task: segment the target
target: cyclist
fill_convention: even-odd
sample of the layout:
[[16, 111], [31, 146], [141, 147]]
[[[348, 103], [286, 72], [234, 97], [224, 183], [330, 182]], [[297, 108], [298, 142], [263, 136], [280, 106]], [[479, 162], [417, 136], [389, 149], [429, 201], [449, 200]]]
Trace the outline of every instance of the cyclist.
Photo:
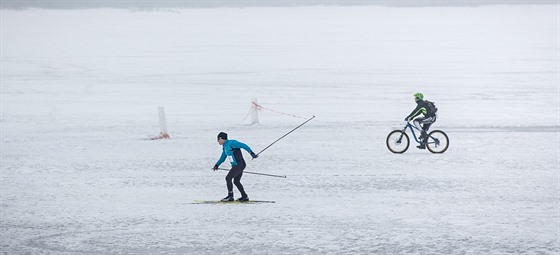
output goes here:
[[[426, 149], [427, 136], [427, 132], [429, 128], [436, 120], [436, 115], [435, 110], [430, 107], [427, 102], [423, 100], [425, 96], [421, 93], [414, 93], [414, 99], [417, 104], [416, 108], [404, 119], [408, 122], [413, 120], [414, 125], [421, 130], [421, 135], [419, 139], [422, 143], [416, 148], [422, 149]], [[425, 116], [414, 119], [414, 118], [422, 114]]]

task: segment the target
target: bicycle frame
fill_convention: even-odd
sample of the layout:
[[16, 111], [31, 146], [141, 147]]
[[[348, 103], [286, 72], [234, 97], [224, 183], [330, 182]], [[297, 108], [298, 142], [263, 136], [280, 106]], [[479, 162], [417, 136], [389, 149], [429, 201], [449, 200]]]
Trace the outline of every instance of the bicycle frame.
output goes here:
[[[419, 131], [422, 131], [419, 129], [414, 125], [409, 122], [407, 122], [407, 125], [403, 128], [402, 132], [403, 134], [405, 133], [407, 128], [409, 128], [413, 136], [415, 141], [419, 144], [422, 144], [421, 140], [420, 142], [414, 130], [415, 129]], [[425, 144], [436, 144], [436, 147], [440, 143], [439, 139], [437, 139], [433, 137], [429, 134], [427, 132], [427, 136], [435, 140], [433, 141], [429, 141]], [[402, 140], [402, 136], [399, 140], [399, 143], [401, 138]]]
[[419, 144], [421, 144], [421, 140], [420, 142], [417, 136], [414, 130], [415, 129], [419, 131], [421, 130], [419, 129], [414, 125], [413, 125], [409, 122], [406, 123], [408, 124], [404, 127], [402, 132], [405, 133], [407, 128], [409, 128], [413, 136], [415, 141]]

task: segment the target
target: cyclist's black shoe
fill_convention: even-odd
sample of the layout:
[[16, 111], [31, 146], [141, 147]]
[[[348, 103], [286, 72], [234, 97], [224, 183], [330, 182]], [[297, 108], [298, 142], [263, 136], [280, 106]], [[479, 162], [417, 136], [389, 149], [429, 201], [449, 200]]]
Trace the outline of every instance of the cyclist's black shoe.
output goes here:
[[238, 201], [244, 202], [249, 201], [249, 199], [247, 195], [242, 195], [239, 199], [238, 197]]
[[425, 144], [422, 144], [416, 147], [419, 149], [426, 149], [426, 148]]
[[223, 202], [227, 202], [234, 201], [234, 199], [233, 194], [229, 195], [224, 198], [220, 200]]

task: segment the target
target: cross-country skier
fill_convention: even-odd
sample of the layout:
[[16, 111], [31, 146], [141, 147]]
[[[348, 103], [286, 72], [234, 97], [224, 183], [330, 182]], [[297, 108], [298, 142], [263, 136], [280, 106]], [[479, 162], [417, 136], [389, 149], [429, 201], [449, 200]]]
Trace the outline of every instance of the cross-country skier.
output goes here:
[[228, 195], [220, 201], [234, 201], [233, 188], [234, 183], [241, 194], [241, 196], [237, 201], [249, 201], [248, 195], [245, 192], [243, 186], [240, 181], [243, 174], [243, 170], [245, 169], [246, 165], [242, 155], [241, 148], [249, 152], [253, 159], [259, 157], [252, 150], [249, 146], [241, 142], [234, 140], [228, 140], [228, 136], [225, 132], [220, 132], [217, 137], [218, 143], [223, 146], [221, 156], [213, 168], [214, 171], [218, 170], [218, 167], [228, 158], [231, 164], [231, 169], [225, 177], [228, 191]]
[[[422, 142], [417, 148], [421, 149], [425, 149], [428, 136], [427, 137], [427, 132], [429, 128], [436, 120], [436, 113], [437, 109], [432, 102], [426, 101], [423, 100], [424, 96], [422, 93], [416, 93], [413, 95], [417, 105], [415, 109], [405, 118], [405, 121], [410, 121], [414, 119], [413, 123], [417, 128], [421, 130], [421, 135], [418, 139]], [[424, 117], [413, 119], [421, 114], [425, 115]]]

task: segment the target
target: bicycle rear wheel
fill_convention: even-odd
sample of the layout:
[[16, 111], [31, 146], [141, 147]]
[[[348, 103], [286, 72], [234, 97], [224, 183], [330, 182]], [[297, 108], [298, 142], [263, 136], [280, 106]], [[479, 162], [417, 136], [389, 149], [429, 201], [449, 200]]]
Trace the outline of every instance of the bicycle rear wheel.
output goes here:
[[448, 137], [443, 131], [439, 130], [435, 130], [431, 132], [430, 131], [426, 146], [429, 151], [433, 153], [441, 153], [445, 152], [448, 148], [449, 146], [449, 141]]
[[390, 132], [386, 140], [386, 144], [389, 150], [394, 153], [400, 153], [398, 154], [405, 152], [408, 148], [410, 144], [410, 142], [409, 138], [407, 134], [401, 130], [395, 130], [391, 132]]

